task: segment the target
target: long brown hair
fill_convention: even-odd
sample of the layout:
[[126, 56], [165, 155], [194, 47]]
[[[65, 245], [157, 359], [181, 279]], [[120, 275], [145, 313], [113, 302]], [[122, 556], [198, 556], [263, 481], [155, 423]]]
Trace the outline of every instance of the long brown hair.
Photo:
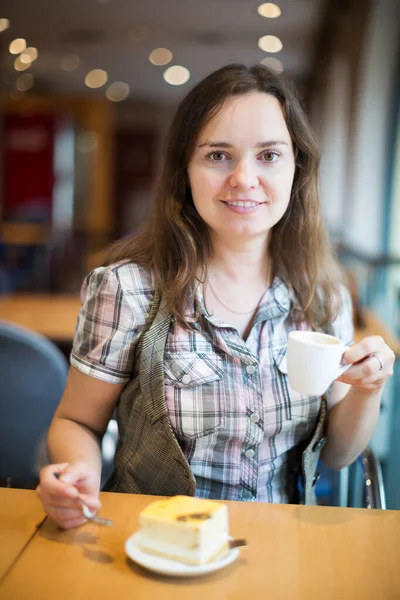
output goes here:
[[334, 319], [340, 307], [340, 298], [338, 292], [339, 270], [333, 255], [322, 220], [318, 187], [319, 153], [307, 118], [295, 91], [280, 75], [262, 65], [256, 65], [249, 68], [240, 64], [231, 64], [212, 73], [190, 90], [178, 108], [167, 138], [163, 167], [151, 216], [138, 233], [113, 245], [106, 253], [106, 264], [129, 259], [150, 269], [158, 287], [166, 300], [169, 311], [180, 322], [188, 326], [184, 315], [193, 302], [196, 278], [199, 267], [206, 267], [212, 248], [207, 227], [194, 206], [188, 182], [187, 169], [198, 137], [202, 129], [218, 112], [227, 98], [257, 92], [261, 92], [274, 96], [280, 102], [285, 120], [293, 143], [296, 166], [290, 201], [284, 216], [272, 229], [269, 248], [274, 274], [278, 275], [288, 284], [297, 301], [293, 309], [294, 319], [303, 319], [315, 329], [323, 328]]

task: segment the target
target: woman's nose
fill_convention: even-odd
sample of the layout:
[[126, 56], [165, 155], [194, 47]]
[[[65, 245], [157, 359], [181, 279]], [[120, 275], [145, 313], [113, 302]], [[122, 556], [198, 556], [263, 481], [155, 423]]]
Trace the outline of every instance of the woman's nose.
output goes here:
[[257, 167], [251, 161], [245, 160], [240, 160], [236, 165], [230, 176], [230, 185], [235, 188], [248, 189], [253, 188], [258, 186], [258, 180]]

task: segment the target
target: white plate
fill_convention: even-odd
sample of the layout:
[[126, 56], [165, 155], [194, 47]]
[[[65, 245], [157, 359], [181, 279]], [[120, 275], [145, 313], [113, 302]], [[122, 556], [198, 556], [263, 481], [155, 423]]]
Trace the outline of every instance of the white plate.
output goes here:
[[152, 555], [141, 551], [137, 544], [140, 537], [140, 532], [137, 532], [126, 540], [125, 545], [125, 550], [129, 558], [141, 566], [151, 571], [161, 574], [174, 577], [192, 577], [207, 574], [221, 569], [235, 561], [239, 554], [239, 548], [230, 549], [227, 554], [218, 560], [204, 565], [190, 565], [176, 561]]

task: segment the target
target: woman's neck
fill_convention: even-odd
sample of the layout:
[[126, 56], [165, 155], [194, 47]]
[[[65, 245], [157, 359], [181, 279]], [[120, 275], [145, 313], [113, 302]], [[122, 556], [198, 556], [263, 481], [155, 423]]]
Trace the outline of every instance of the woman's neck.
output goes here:
[[242, 284], [246, 281], [261, 282], [264, 284], [269, 284], [270, 274], [271, 268], [267, 245], [265, 238], [261, 241], [257, 239], [249, 240], [244, 243], [239, 243], [235, 240], [231, 241], [215, 237], [212, 238], [213, 253], [209, 261], [208, 272], [210, 277], [217, 274], [219, 277], [226, 278], [234, 282], [239, 282]]

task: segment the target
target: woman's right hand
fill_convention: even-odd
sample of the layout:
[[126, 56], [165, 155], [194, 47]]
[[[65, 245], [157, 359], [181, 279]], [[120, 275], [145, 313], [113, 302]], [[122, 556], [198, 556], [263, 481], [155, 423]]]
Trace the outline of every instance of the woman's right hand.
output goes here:
[[52, 464], [42, 469], [40, 473], [40, 482], [36, 491], [46, 513], [57, 522], [60, 527], [67, 529], [80, 526], [86, 521], [82, 511], [82, 506], [78, 498], [79, 494], [92, 512], [96, 513], [101, 505], [98, 499], [99, 493], [99, 474], [94, 468], [83, 462], [70, 463]]

